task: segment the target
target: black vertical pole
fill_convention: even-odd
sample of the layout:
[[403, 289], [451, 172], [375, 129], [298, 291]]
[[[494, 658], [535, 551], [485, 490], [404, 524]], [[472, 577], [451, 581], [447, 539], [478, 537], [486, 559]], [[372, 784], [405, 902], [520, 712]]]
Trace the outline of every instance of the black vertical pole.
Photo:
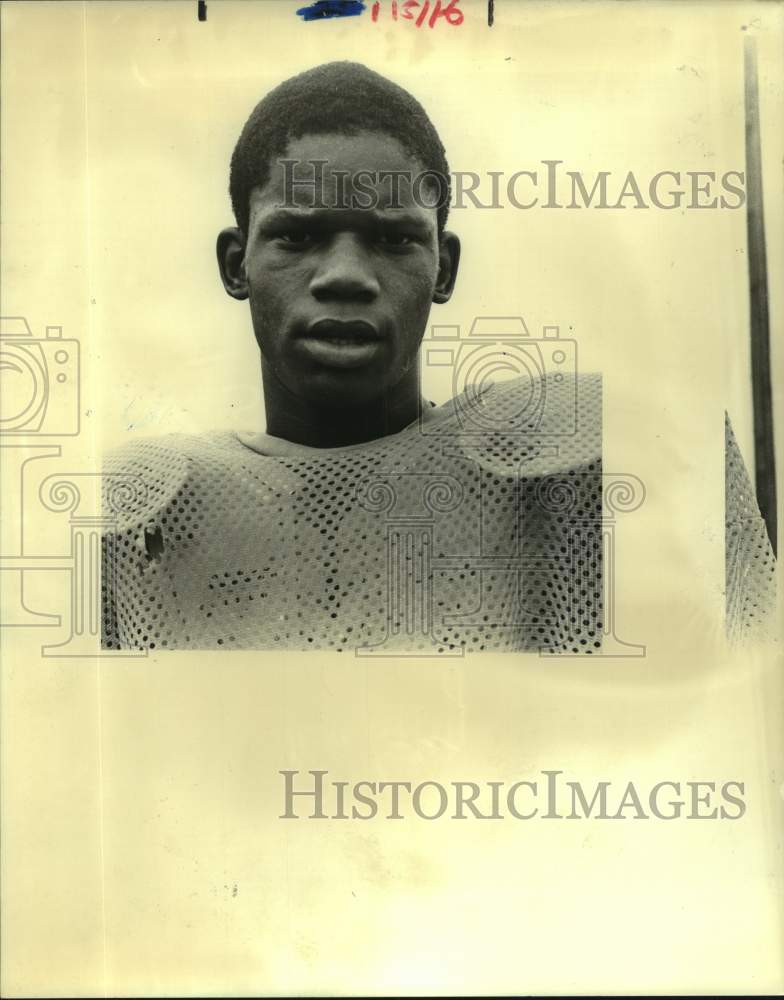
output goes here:
[[747, 218], [747, 250], [750, 304], [751, 370], [755, 459], [755, 484], [757, 500], [775, 554], [777, 549], [777, 517], [769, 326], [768, 283], [763, 204], [756, 39], [747, 35], [744, 40], [744, 82]]

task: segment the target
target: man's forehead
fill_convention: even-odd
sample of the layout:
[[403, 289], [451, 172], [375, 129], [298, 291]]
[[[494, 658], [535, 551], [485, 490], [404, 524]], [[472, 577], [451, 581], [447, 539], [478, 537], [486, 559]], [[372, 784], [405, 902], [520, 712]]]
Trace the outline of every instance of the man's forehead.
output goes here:
[[313, 217], [330, 212], [351, 210], [378, 217], [380, 222], [384, 218], [409, 216], [413, 218], [426, 217], [435, 212], [432, 189], [425, 188], [420, 196], [403, 177], [398, 184], [388, 182], [377, 185], [346, 184], [338, 188], [329, 184], [325, 177], [325, 183], [305, 187], [291, 187], [266, 185], [253, 188], [250, 194], [250, 209], [257, 213], [286, 212], [290, 215], [308, 215]]
[[398, 138], [383, 131], [358, 130], [345, 133], [340, 132], [310, 133], [289, 139], [284, 155], [275, 159], [295, 159], [305, 161], [317, 159], [327, 161], [327, 169], [335, 170], [350, 169], [405, 169], [414, 173], [421, 172], [424, 168], [418, 157], [407, 150]]
[[350, 145], [352, 137], [330, 137], [321, 146], [304, 148], [292, 144], [284, 157], [277, 158], [271, 163], [267, 182], [251, 190], [250, 205], [253, 212], [284, 208], [306, 211], [357, 209], [384, 215], [406, 212], [412, 216], [429, 217], [435, 213], [440, 187], [438, 178], [426, 170], [396, 143], [397, 149], [380, 148], [378, 156], [372, 157], [373, 146], [364, 145], [358, 150], [337, 145], [331, 140], [339, 138]]

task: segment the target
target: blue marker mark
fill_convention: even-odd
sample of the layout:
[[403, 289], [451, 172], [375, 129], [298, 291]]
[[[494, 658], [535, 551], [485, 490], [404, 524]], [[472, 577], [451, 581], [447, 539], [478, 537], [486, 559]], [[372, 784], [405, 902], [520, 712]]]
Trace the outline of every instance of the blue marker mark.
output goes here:
[[365, 10], [365, 4], [360, 0], [316, 0], [308, 6], [300, 8], [295, 12], [305, 21], [309, 21], [339, 17], [357, 16]]

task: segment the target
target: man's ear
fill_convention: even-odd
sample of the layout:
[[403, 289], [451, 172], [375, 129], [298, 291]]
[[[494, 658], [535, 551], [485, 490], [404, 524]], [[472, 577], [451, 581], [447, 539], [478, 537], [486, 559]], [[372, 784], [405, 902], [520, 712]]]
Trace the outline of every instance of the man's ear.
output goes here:
[[458, 236], [446, 230], [439, 239], [439, 268], [433, 300], [434, 303], [441, 304], [448, 302], [451, 297], [456, 280], [460, 256], [460, 242]]
[[232, 297], [238, 300], [244, 300], [248, 298], [248, 282], [244, 264], [245, 248], [245, 238], [241, 230], [235, 227], [224, 228], [219, 234], [216, 248], [219, 268], [222, 282], [227, 293]]

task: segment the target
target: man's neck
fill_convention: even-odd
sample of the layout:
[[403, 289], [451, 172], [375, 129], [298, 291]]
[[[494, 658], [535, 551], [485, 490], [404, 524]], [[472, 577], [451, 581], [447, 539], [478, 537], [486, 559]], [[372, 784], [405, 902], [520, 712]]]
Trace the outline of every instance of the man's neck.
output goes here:
[[397, 433], [417, 420], [422, 404], [418, 372], [409, 374], [413, 377], [394, 387], [393, 391], [367, 403], [351, 407], [338, 407], [323, 406], [300, 398], [289, 391], [263, 365], [262, 369], [268, 434], [285, 440], [315, 448], [340, 447], [368, 442]]

